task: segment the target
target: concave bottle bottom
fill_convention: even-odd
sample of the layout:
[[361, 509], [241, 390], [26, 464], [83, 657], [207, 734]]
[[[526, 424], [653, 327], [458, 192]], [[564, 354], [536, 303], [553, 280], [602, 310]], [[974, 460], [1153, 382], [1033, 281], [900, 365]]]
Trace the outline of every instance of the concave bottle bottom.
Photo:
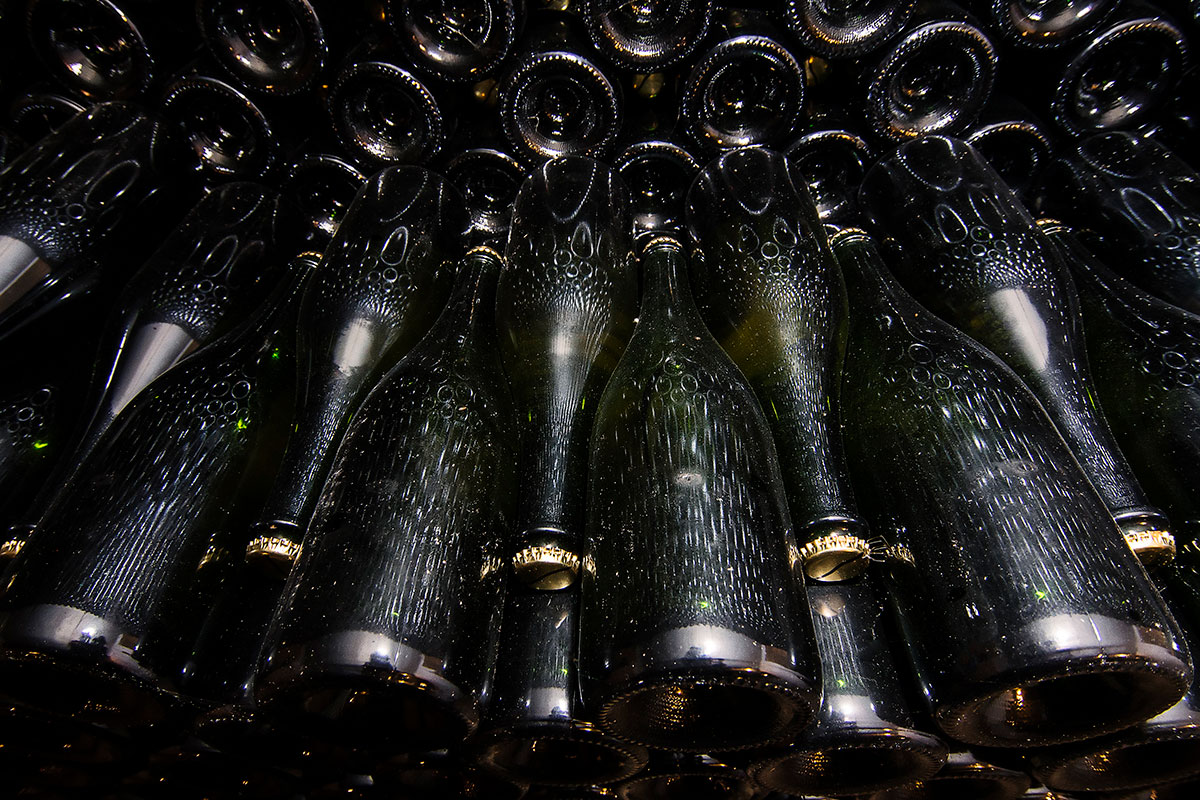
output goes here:
[[1200, 712], [1190, 706], [1186, 699], [1160, 717], [1162, 723], [1141, 725], [1115, 735], [1110, 741], [1089, 747], [1087, 742], [1079, 749], [1073, 749], [1059, 758], [1046, 757], [1034, 772], [1036, 777], [1052, 789], [1067, 792], [1082, 792], [1131, 790], [1180, 781], [1200, 774]]
[[480, 763], [512, 781], [558, 786], [587, 786], [614, 782], [632, 776], [645, 765], [648, 757], [645, 749], [611, 739], [593, 726], [584, 722], [538, 723], [490, 732], [482, 737]]
[[1060, 744], [1095, 737], [1143, 722], [1177, 703], [1187, 691], [1191, 668], [1178, 654], [1159, 643], [1167, 641], [1163, 633], [1119, 620], [1092, 615], [1067, 615], [1043, 621], [1038, 631], [1026, 632], [1034, 643], [1057, 639], [1061, 649], [1039, 653], [1041, 665], [979, 679], [983, 685], [979, 693], [959, 701], [938, 703], [934, 713], [938, 724], [949, 736], [971, 745], [1006, 747]]
[[263, 711], [279, 721], [316, 737], [339, 740], [353, 747], [381, 750], [437, 750], [459, 743], [473, 731], [478, 721], [476, 703], [469, 695], [430, 666], [439, 661], [397, 641], [370, 632], [358, 631], [333, 634], [302, 645], [287, 647], [273, 659], [271, 667], [260, 685], [258, 698]]
[[763, 763], [751, 771], [754, 779], [767, 789], [792, 794], [821, 795], [851, 795], [877, 792], [927, 779], [937, 772], [944, 762], [945, 750], [938, 740], [917, 731], [896, 730], [856, 731], [853, 735], [860, 740], [851, 743], [837, 744], [815, 740], [807, 747], [803, 745], [776, 759]]
[[911, 787], [892, 790], [871, 796], [870, 800], [1014, 800], [1022, 796], [1029, 787], [1029, 780], [1025, 777], [991, 776], [982, 774], [977, 776], [955, 776], [939, 777]]
[[70, 716], [84, 722], [135, 727], [162, 722], [176, 703], [171, 695], [149, 682], [153, 675], [135, 661], [134, 650], [139, 638], [122, 632], [108, 620], [71, 607], [55, 605], [38, 605], [11, 612], [0, 626], [0, 685], [7, 696], [37, 709]]
[[798, 679], [791, 685], [769, 674], [747, 670], [727, 670], [722, 674], [687, 672], [645, 679], [607, 702], [600, 711], [600, 725], [616, 736], [645, 746], [687, 752], [716, 752], [749, 748], [786, 738], [804, 726], [811, 719], [812, 709], [805, 703], [804, 684]]
[[692, 774], [686, 773], [654, 775], [629, 780], [620, 787], [619, 796], [625, 800], [748, 800], [756, 794], [753, 784], [742, 775], [733, 772], [729, 774], [707, 773], [701, 772]]

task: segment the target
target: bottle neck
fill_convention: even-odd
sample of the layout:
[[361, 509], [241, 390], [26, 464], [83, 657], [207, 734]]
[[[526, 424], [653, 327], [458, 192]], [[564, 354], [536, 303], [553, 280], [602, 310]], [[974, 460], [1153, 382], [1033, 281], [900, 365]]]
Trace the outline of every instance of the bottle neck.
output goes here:
[[431, 342], [457, 341], [462, 347], [470, 347], [478, 340], [491, 341], [495, 335], [495, 304], [496, 286], [503, 260], [498, 252], [487, 246], [477, 246], [468, 251], [463, 258], [459, 273], [445, 309], [427, 338]]
[[864, 231], [854, 228], [846, 228], [834, 235], [831, 240], [831, 246], [841, 270], [846, 287], [852, 317], [855, 307], [862, 308], [869, 304], [883, 304], [892, 307], [903, 291], [899, 285], [888, 273], [874, 240]]
[[663, 236], [651, 240], [643, 251], [641, 261], [646, 288], [640, 316], [644, 320], [654, 320], [691, 321], [703, 325], [692, 295], [686, 273], [686, 259], [682, 245], [676, 238]]

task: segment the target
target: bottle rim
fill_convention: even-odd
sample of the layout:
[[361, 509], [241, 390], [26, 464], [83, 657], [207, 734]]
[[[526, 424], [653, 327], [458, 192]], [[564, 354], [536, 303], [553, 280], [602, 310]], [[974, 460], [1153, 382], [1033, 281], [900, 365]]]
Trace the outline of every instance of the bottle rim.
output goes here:
[[[252, 173], [240, 174], [241, 166], [231, 167], [223, 166], [214, 160], [198, 154], [203, 169], [224, 176], [234, 176], [241, 180], [254, 180], [267, 174], [274, 165], [277, 157], [277, 145], [270, 122], [256, 104], [244, 93], [236, 87], [218, 78], [200, 75], [182, 77], [168, 86], [161, 102], [162, 113], [169, 118], [178, 119], [186, 116], [192, 105], [186, 98], [194, 92], [208, 93], [236, 106], [239, 114], [258, 130], [259, 137], [258, 148], [261, 154], [262, 163], [260, 168]], [[187, 132], [188, 143], [195, 149], [197, 141], [191, 133]], [[180, 106], [180, 116], [175, 114], [175, 106]]]
[[[324, 67], [328, 54], [328, 45], [318, 16], [308, 0], [272, 0], [297, 12], [292, 17], [299, 21], [311, 41], [317, 42], [318, 46], [307, 66], [290, 77], [289, 69], [273, 69], [248, 46], [243, 53], [225, 40], [220, 31], [217, 16], [220, 3], [216, 0], [202, 0], [197, 4], [196, 17], [203, 39], [213, 56], [231, 76], [250, 89], [283, 96], [297, 93], [307, 88]], [[257, 68], [246, 63], [256, 61], [261, 65]], [[225, 44], [219, 47], [218, 42]]]
[[49, 65], [59, 81], [73, 88], [89, 98], [106, 99], [129, 99], [144, 92], [151, 84], [155, 77], [155, 63], [144, 36], [133, 21], [117, 6], [110, 0], [69, 0], [75, 3], [82, 3], [107, 16], [109, 21], [123, 27], [133, 38], [136, 45], [133, 56], [135, 77], [134, 83], [115, 87], [106, 87], [85, 77], [86, 70], [72, 70], [36, 30], [41, 14], [55, 14], [54, 6], [63, 0], [31, 0], [25, 13], [26, 33], [42, 60]]
[[[432, 93], [415, 75], [397, 65], [382, 61], [367, 60], [354, 63], [343, 70], [329, 92], [327, 104], [333, 115], [335, 130], [344, 147], [372, 161], [388, 165], [417, 164], [424, 163], [440, 151], [444, 143], [445, 122], [441, 109]], [[426, 138], [417, 154], [404, 151], [390, 156], [381, 150], [387, 145], [378, 143], [381, 137], [370, 135], [358, 135], [337, 110], [344, 105], [346, 96], [354, 88], [354, 81], [375, 79], [392, 85], [414, 103], [426, 122]]]
[[852, 58], [862, 55], [882, 45], [884, 41], [901, 29], [911, 16], [918, 0], [901, 0], [897, 2], [886, 2], [871, 16], [865, 25], [847, 24], [828, 26], [826, 30], [821, 30], [821, 23], [827, 20], [816, 10], [811, 0], [788, 0], [784, 13], [789, 26], [804, 45], [818, 54], [831, 59]]

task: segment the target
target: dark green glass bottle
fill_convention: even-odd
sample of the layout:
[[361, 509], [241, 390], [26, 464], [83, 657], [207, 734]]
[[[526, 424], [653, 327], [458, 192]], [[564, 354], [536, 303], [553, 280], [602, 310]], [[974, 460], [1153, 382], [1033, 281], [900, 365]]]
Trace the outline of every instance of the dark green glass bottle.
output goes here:
[[649, 756], [645, 748], [612, 738], [586, 719], [580, 691], [578, 664], [578, 593], [574, 587], [559, 591], [540, 591], [516, 587], [510, 589], [502, 622], [500, 651], [485, 722], [476, 740], [481, 763], [514, 783], [574, 786], [609, 784], [629, 777], [644, 767]]
[[287, 385], [279, 346], [299, 285], [307, 270], [299, 260], [259, 314], [178, 368], [167, 373], [135, 399], [75, 471], [9, 569], [0, 601], [0, 674], [8, 675], [7, 690], [33, 706], [95, 718], [142, 724], [162, 719], [171, 700], [165, 695], [198, 623], [205, 600], [199, 568], [212, 536], [229, 513], [241, 475], [272, 396]]
[[917, 673], [937, 723], [948, 735], [967, 744], [1018, 747], [1080, 740], [1125, 727], [1150, 717], [1180, 700], [1192, 672], [1168, 612], [1095, 491], [1034, 395], [1001, 360], [921, 307], [887, 273], [871, 239], [860, 231], [846, 230], [832, 242], [853, 300], [843, 392], [845, 415], [857, 423], [847, 427], [847, 452], [874, 529], [896, 541], [889, 564], [889, 587]]
[[1152, 297], [1116, 274], [1095, 258], [1066, 225], [1042, 219], [1038, 225], [1056, 246], [1071, 269], [1080, 292], [1085, 334], [1100, 404], [1123, 450], [1151, 499], [1165, 510], [1182, 544], [1200, 539], [1200, 491], [1196, 486], [1200, 460], [1200, 317]]
[[871, 170], [861, 187], [864, 204], [902, 243], [908, 256], [895, 262], [900, 280], [929, 308], [996, 354], [1034, 391], [1139, 556], [1148, 563], [1172, 557], [1174, 546], [1165, 516], [1149, 502], [1116, 443], [1099, 408], [1083, 342], [1077, 292], [1065, 264], [1003, 182], [968, 143], [945, 137], [927, 137], [905, 144]]
[[845, 292], [815, 209], [803, 186], [793, 185], [784, 156], [757, 147], [733, 152], [715, 159], [702, 172], [688, 193], [688, 224], [698, 247], [690, 265], [698, 304], [709, 329], [749, 381], [767, 415], [782, 466], [791, 517], [805, 575], [818, 580], [840, 580], [864, 570], [870, 550], [866, 528], [859, 517], [847, 478], [839, 431], [838, 387], [845, 335]]
[[499, 618], [504, 596], [504, 556], [516, 500], [514, 416], [500, 360], [493, 308], [500, 256], [481, 246], [465, 255], [449, 304], [427, 335], [366, 397], [347, 429], [267, 641], [267, 660], [255, 687], [259, 705], [297, 729], [332, 736], [351, 746], [419, 750], [436, 749], [460, 742], [478, 723], [478, 705], [494, 664]]
[[1082, 229], [1091, 229], [1103, 237], [1102, 249], [1116, 271], [1128, 280], [1161, 299], [1200, 314], [1200, 176], [1184, 159], [1150, 139], [1121, 132], [1108, 132], [1089, 137], [1053, 165], [1043, 181], [1038, 199], [1038, 210]]
[[497, 291], [497, 317], [505, 363], [517, 406], [521, 440], [521, 484], [514, 565], [518, 579], [540, 588], [555, 589], [571, 584], [577, 577], [587, 481], [587, 443], [599, 397], [632, 333], [637, 301], [637, 274], [631, 254], [627, 191], [613, 170], [592, 159], [575, 156], [552, 160], [527, 179], [516, 197], [503, 270]]
[[745, 378], [708, 332], [690, 295], [683, 246], [673, 238], [652, 239], [641, 256], [647, 287], [635, 333], [601, 399], [592, 435], [587, 528], [589, 547], [584, 566], [581, 660], [603, 728], [621, 738], [659, 748], [705, 753], [751, 747], [792, 736], [812, 718], [819, 700], [810, 615], [793, 583], [789, 559], [795, 556], [781, 478], [768, 426]]
[[303, 299], [297, 322], [298, 392], [295, 426], [274, 484], [264, 501], [257, 533], [247, 552], [252, 559], [268, 559], [291, 565], [351, 415], [384, 373], [427, 332], [444, 305], [452, 283], [455, 239], [466, 226], [459, 195], [441, 176], [422, 167], [404, 166], [386, 169], [373, 176], [359, 192]]
[[946, 761], [946, 747], [937, 737], [917, 729], [906, 699], [912, 692], [903, 683], [891, 651], [897, 640], [888, 637], [885, 600], [877, 584], [878, 578], [873, 569], [852, 580], [835, 584], [814, 582], [806, 588], [812, 609], [824, 690], [822, 706], [814, 725], [806, 729], [785, 749], [756, 757], [749, 771], [759, 785], [788, 794], [829, 796], [858, 795], [879, 792], [930, 778]]

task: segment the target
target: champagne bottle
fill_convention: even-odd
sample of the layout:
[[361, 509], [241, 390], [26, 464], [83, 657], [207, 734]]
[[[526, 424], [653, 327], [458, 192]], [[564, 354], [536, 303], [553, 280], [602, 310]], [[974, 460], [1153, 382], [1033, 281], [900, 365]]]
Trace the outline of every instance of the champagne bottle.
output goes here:
[[478, 82], [494, 74], [510, 51], [524, 24], [524, 0], [478, 0], [462, 3], [436, 3], [429, 0], [385, 0], [386, 16], [400, 48], [411, 65], [420, 72], [431, 77], [454, 82]]
[[1188, 59], [1189, 46], [1183, 32], [1174, 21], [1149, 5], [1130, 3], [1126, 12], [1094, 34], [1082, 49], [1062, 59], [1030, 62], [1029, 69], [1036, 69], [1037, 83], [1045, 85], [1050, 96], [1046, 105], [1053, 121], [1073, 137], [1106, 130], [1131, 128], [1147, 118], [1170, 97]]
[[685, 234], [685, 201], [687, 189], [700, 169], [699, 163], [687, 150], [672, 141], [651, 138], [631, 143], [620, 152], [614, 160], [613, 165], [618, 175], [630, 189], [633, 239], [636, 244], [661, 235], [670, 235], [681, 239]]
[[865, 219], [857, 202], [857, 189], [875, 157], [874, 151], [862, 137], [845, 127], [838, 126], [811, 131], [800, 136], [787, 148], [786, 155], [793, 185], [806, 186], [821, 222], [830, 233], [845, 227], [861, 227]]
[[926, 780], [939, 771], [946, 761], [946, 746], [936, 737], [917, 729], [904, 697], [908, 694], [892, 656], [885, 624], [886, 609], [872, 570], [853, 580], [838, 584], [812, 583], [806, 588], [812, 609], [825, 694], [815, 725], [805, 730], [788, 748], [757, 757], [749, 771], [757, 784], [772, 790], [799, 795], [835, 796], [872, 794]]
[[363, 14], [354, 2], [335, 5], [327, 0], [261, 0], [252, 4], [233, 0], [200, 0], [196, 4], [199, 29], [210, 52], [239, 85], [253, 92], [289, 96], [312, 90], [323, 76], [332, 51], [337, 52], [339, 27], [354, 27]]
[[824, 0], [788, 0], [785, 13], [788, 24], [805, 48], [828, 58], [841, 59], [859, 57], [879, 47], [902, 28], [912, 13], [917, 0], [869, 0], [865, 2], [849, 3]]
[[441, 176], [420, 167], [392, 167], [373, 176], [361, 189], [323, 260], [323, 264], [306, 293], [298, 316], [298, 401], [291, 436], [274, 482], [263, 503], [256, 534], [246, 553], [252, 559], [273, 560], [290, 567], [352, 414], [375, 384], [430, 328], [448, 296], [453, 278], [454, 237], [463, 229], [461, 203], [457, 193]]
[[688, 221], [698, 248], [691, 263], [698, 304], [708, 327], [752, 386], [767, 416], [780, 459], [802, 572], [814, 580], [837, 580], [852, 577], [865, 569], [870, 550], [866, 528], [857, 511], [846, 473], [839, 431], [838, 381], [844, 349], [845, 293], [813, 204], [804, 189], [792, 183], [784, 157], [762, 148], [725, 154], [708, 165], [688, 192]]
[[87, 108], [85, 104], [51, 86], [39, 86], [33, 88], [16, 99], [9, 110], [8, 123], [12, 130], [25, 142], [36, 143], [56, 130]]
[[592, 435], [587, 528], [589, 547], [583, 568], [582, 661], [602, 727], [620, 738], [658, 748], [706, 753], [748, 748], [789, 737], [811, 720], [819, 699], [808, 609], [792, 585], [789, 564], [789, 517], [769, 428], [745, 379], [705, 328], [687, 287], [684, 251], [676, 239], [662, 238], [649, 243], [641, 256], [647, 287], [635, 332], [599, 403]]
[[1194, 374], [1200, 362], [1200, 317], [1156, 299], [1116, 275], [1091, 254], [1065, 225], [1042, 219], [1038, 224], [1058, 249], [1073, 272], [1080, 294], [1087, 348], [1094, 366], [1096, 390], [1102, 407], [1123, 450], [1153, 501], [1164, 509], [1183, 543], [1200, 540], [1200, 496], [1193, 476], [1200, 461], [1200, 394]]
[[574, 589], [552, 592], [515, 587], [509, 591], [501, 626], [501, 643], [495, 679], [484, 723], [475, 741], [481, 763], [514, 783], [571, 786], [587, 786], [617, 782], [638, 772], [647, 764], [648, 753], [644, 747], [622, 742], [600, 731], [583, 712], [578, 670], [578, 595]]
[[19, 150], [23, 149], [24, 145], [21, 139], [6, 129], [0, 127], [0, 170], [11, 162]]
[[398, 164], [422, 164], [438, 153], [443, 146], [447, 124], [438, 101], [424, 83], [401, 65], [402, 61], [372, 38], [350, 54], [329, 90], [326, 103], [333, 118], [333, 126], [343, 146], [359, 160], [379, 167]]
[[195, 73], [176, 78], [165, 90], [161, 105], [162, 113], [182, 129], [195, 155], [195, 161], [203, 181], [208, 185], [227, 180], [260, 180], [266, 177], [279, 157], [279, 143], [271, 122], [255, 102], [234, 86], [219, 78], [201, 73]]
[[713, 43], [695, 63], [684, 84], [681, 101], [681, 117], [688, 134], [706, 154], [713, 154], [725, 150], [754, 145], [776, 146], [790, 138], [799, 126], [805, 99], [805, 77], [803, 68], [782, 37], [764, 15], [748, 11], [730, 10], [723, 12], [714, 22]]
[[1062, 48], [1075, 43], [1102, 24], [1120, 4], [1119, 0], [1060, 0], [1053, 2], [1022, 0], [974, 0], [971, 4], [987, 21], [991, 29], [1000, 34], [1004, 42], [1024, 48], [1036, 48], [1043, 49]]
[[[1186, 696], [1172, 707], [1153, 718], [1123, 731], [1076, 745], [1039, 752], [1033, 756], [1035, 777], [1054, 790], [1076, 793], [1131, 791], [1180, 781], [1200, 775], [1200, 679], [1194, 678]], [[1193, 653], [1200, 644], [1200, 572], [1197, 568], [1200, 552], [1193, 541], [1182, 549], [1177, 563], [1156, 572], [1156, 580]]]
[[617, 795], [624, 800], [690, 800], [694, 798], [722, 798], [726, 800], [750, 800], [757, 796], [755, 784], [743, 769], [714, 756], [676, 753], [655, 753], [651, 764], [646, 771], [623, 782], [617, 789]]
[[990, 97], [997, 61], [994, 44], [975, 20], [958, 6], [936, 0], [921, 3], [902, 31], [860, 64], [858, 83], [865, 95], [865, 112], [876, 133], [888, 139], [900, 141], [930, 134], [963, 132], [970, 127]]
[[34, 314], [72, 291], [79, 292], [103, 276], [119, 284], [123, 271], [140, 262], [157, 242], [155, 228], [172, 224], [184, 212], [190, 186], [179, 170], [179, 144], [170, 128], [157, 118], [125, 104], [105, 103], [89, 109], [24, 153], [0, 174], [0, 338], [20, 314]]
[[526, 176], [526, 171], [514, 157], [502, 149], [487, 145], [460, 149], [446, 164], [445, 173], [448, 180], [462, 192], [469, 221], [467, 240], [472, 246], [478, 244], [499, 245], [506, 241], [515, 197]]
[[353, 200], [368, 178], [360, 168], [343, 157], [315, 146], [293, 160], [282, 180], [281, 189], [288, 196], [294, 199], [309, 227], [307, 240], [312, 250], [323, 252], [334, 237]]
[[875, 529], [895, 540], [888, 570], [889, 588], [925, 696], [942, 731], [965, 744], [1023, 747], [1079, 740], [1123, 728], [1155, 715], [1180, 700], [1190, 676], [1187, 657], [1168, 614], [1134, 554], [1035, 396], [1003, 362], [960, 332], [923, 309], [887, 275], [871, 238], [850, 228], [834, 237], [833, 246], [852, 298], [844, 385], [845, 416], [858, 422], [847, 428], [847, 454]]
[[651, 2], [632, 4], [609, 0], [580, 0], [577, 12], [584, 18], [592, 41], [598, 50], [625, 68], [644, 74], [656, 71], [687, 58], [707, 35], [713, 14], [713, 0], [655, 0]]
[[[290, 225], [281, 196], [263, 186], [238, 182], [210, 193], [191, 211], [129, 283], [100, 339], [101, 343], [95, 359], [93, 385], [71, 437], [70, 453], [27, 507], [26, 519], [10, 531], [9, 546], [19, 547], [73, 471], [97, 445], [122, 410], [154, 380], [205, 343], [219, 336], [256, 309], [278, 281]], [[82, 333], [102, 332], [99, 324], [93, 331], [78, 330]]]
[[498, 87], [499, 113], [504, 134], [523, 163], [534, 165], [557, 156], [576, 155], [603, 158], [612, 152], [621, 123], [621, 83], [609, 75], [574, 17], [562, 11], [539, 10], [530, 14], [528, 29]]
[[929, 265], [909, 259], [897, 263], [900, 278], [930, 309], [984, 345], [1016, 371], [1038, 397], [1128, 539], [1146, 562], [1171, 558], [1175, 547], [1166, 518], [1150, 504], [1118, 447], [1099, 408], [1081, 333], [1077, 293], [1065, 264], [1009, 190], [972, 147], [959, 139], [930, 137], [906, 144], [871, 170], [862, 187], [863, 200], [914, 254], [920, 252]]
[[1092, 228], [1103, 234], [1105, 249], [1114, 265], [1128, 280], [1161, 299], [1195, 313], [1200, 313], [1200, 190], [1200, 176], [1178, 156], [1152, 141], [1121, 132], [1108, 132], [1085, 139], [1046, 174], [1038, 199], [1038, 211], [1061, 218], [1083, 229]]
[[131, 99], [145, 92], [154, 80], [170, 72], [189, 57], [200, 43], [189, 8], [184, 4], [165, 4], [151, 0], [29, 0], [26, 12], [27, 33], [34, 49], [54, 78], [73, 91], [98, 100]]
[[599, 398], [632, 332], [637, 300], [637, 273], [630, 253], [627, 190], [611, 169], [585, 157], [557, 158], [539, 169], [523, 184], [515, 202], [506, 257], [497, 292], [497, 318], [506, 370], [513, 388], [520, 426], [522, 471], [513, 563], [516, 577], [528, 585], [554, 590], [574, 583], [579, 571], [579, 546], [584, 520], [588, 464], [587, 444]]
[[195, 575], [212, 533], [220, 527], [270, 397], [282, 386], [278, 341], [302, 272], [297, 267], [266, 303], [263, 311], [183, 366], [166, 374], [135, 399], [78, 468], [9, 569], [0, 606], [0, 672], [11, 679], [5, 683], [29, 705], [102, 721], [143, 724], [162, 720], [173, 703], [166, 691], [182, 658], [194, 617], [206, 601]]
[[266, 664], [255, 686], [258, 703], [293, 727], [334, 735], [349, 745], [424, 751], [461, 742], [477, 725], [479, 699], [494, 664], [498, 622], [504, 594], [504, 537], [515, 508], [515, 447], [510, 441], [514, 419], [497, 347], [494, 317], [494, 287], [501, 260], [493, 250], [476, 247], [465, 256], [449, 304], [429, 333], [379, 384], [360, 406], [347, 430], [268, 639]]
[[1025, 107], [1006, 98], [999, 98], [986, 107], [977, 126], [965, 135], [965, 139], [988, 163], [1019, 198], [1026, 198], [1030, 189], [1037, 185], [1041, 174], [1051, 159], [1053, 150], [1050, 139], [1043, 127]]
[[933, 777], [908, 787], [897, 788], [871, 795], [871, 800], [940, 800], [944, 798], [985, 798], [989, 800], [1018, 800], [1024, 797], [1031, 784], [1029, 776], [1021, 772], [983, 761], [966, 751], [951, 753], [945, 766]]

